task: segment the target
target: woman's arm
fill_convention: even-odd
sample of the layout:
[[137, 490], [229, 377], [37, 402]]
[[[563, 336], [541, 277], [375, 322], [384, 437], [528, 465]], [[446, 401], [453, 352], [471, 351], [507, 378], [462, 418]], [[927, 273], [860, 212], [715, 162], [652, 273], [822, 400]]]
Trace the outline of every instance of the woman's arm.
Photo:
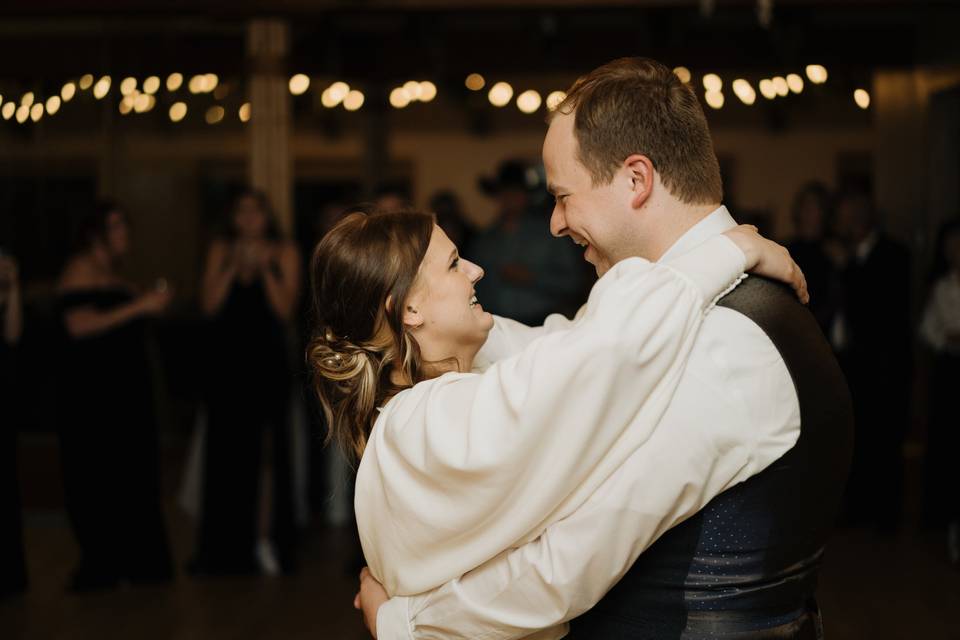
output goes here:
[[279, 268], [279, 274], [268, 267], [269, 262], [265, 262], [261, 270], [263, 276], [267, 298], [275, 314], [283, 320], [289, 320], [295, 310], [298, 298], [300, 285], [300, 264], [299, 251], [291, 244], [283, 244], [278, 250], [277, 264]]
[[206, 316], [214, 316], [222, 306], [233, 282], [237, 272], [237, 262], [231, 258], [229, 245], [220, 239], [212, 244], [208, 254], [202, 282], [201, 303], [201, 309]]
[[130, 302], [107, 311], [101, 311], [91, 307], [80, 307], [66, 312], [64, 317], [68, 334], [75, 338], [82, 338], [105, 332], [143, 315], [153, 315], [161, 313], [167, 306], [171, 299], [171, 294], [167, 291], [152, 290], [139, 296]]

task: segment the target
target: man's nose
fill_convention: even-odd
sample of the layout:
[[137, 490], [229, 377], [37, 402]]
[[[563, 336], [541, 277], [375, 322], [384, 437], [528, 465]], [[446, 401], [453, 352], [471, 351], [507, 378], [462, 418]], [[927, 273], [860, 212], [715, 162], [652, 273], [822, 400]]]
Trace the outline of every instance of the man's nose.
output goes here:
[[550, 228], [551, 234], [555, 237], [562, 237], [567, 235], [567, 228], [565, 220], [559, 206], [555, 205], [550, 220]]

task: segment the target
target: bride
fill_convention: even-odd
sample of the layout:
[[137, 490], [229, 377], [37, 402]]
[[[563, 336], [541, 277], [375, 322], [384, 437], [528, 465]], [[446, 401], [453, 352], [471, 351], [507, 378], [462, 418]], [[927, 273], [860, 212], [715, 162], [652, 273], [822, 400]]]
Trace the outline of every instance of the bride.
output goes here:
[[[516, 323], [485, 312], [473, 292], [483, 268], [463, 259], [429, 213], [409, 212], [348, 215], [323, 238], [312, 257], [311, 271], [317, 329], [307, 351], [315, 386], [329, 421], [331, 437], [359, 461], [355, 500], [360, 539], [370, 571], [389, 596], [419, 594], [454, 579], [507, 550], [538, 538], [550, 525], [569, 515], [654, 432], [676, 386], [705, 312], [748, 271], [786, 281], [805, 299], [805, 283], [799, 269], [778, 245], [759, 236], [753, 227], [739, 226], [666, 264], [633, 258], [619, 262], [599, 279], [574, 321], [552, 316], [542, 328], [498, 332], [501, 337], [526, 332], [523, 350], [487, 343], [492, 327]], [[486, 366], [488, 351], [500, 348], [516, 354]]]

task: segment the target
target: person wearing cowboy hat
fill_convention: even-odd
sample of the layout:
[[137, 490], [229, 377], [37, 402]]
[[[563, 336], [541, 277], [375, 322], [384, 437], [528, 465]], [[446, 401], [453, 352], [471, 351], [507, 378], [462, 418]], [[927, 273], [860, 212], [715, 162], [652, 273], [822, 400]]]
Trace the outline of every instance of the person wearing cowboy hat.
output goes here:
[[537, 192], [544, 189], [538, 168], [518, 159], [509, 159], [500, 163], [495, 176], [483, 176], [477, 181], [481, 191], [498, 202], [498, 212], [494, 224], [476, 235], [465, 254], [485, 266], [487, 276], [477, 284], [477, 296], [492, 313], [509, 317], [528, 324], [539, 324], [549, 313], [574, 311], [581, 302], [587, 279], [574, 246], [562, 247], [554, 242], [545, 223], [547, 216], [542, 197], [538, 203]]

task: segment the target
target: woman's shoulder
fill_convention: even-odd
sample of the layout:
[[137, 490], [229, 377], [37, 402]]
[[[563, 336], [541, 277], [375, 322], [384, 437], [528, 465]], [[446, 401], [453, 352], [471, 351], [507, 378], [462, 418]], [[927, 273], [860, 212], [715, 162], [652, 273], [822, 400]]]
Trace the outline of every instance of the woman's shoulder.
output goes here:
[[447, 372], [435, 378], [422, 381], [410, 387], [399, 392], [378, 408], [378, 413], [374, 429], [379, 424], [388, 424], [398, 427], [407, 424], [418, 416], [432, 402], [438, 400], [436, 393], [442, 389], [448, 389], [451, 385], [462, 386], [461, 382], [478, 379], [482, 376], [478, 373]]

